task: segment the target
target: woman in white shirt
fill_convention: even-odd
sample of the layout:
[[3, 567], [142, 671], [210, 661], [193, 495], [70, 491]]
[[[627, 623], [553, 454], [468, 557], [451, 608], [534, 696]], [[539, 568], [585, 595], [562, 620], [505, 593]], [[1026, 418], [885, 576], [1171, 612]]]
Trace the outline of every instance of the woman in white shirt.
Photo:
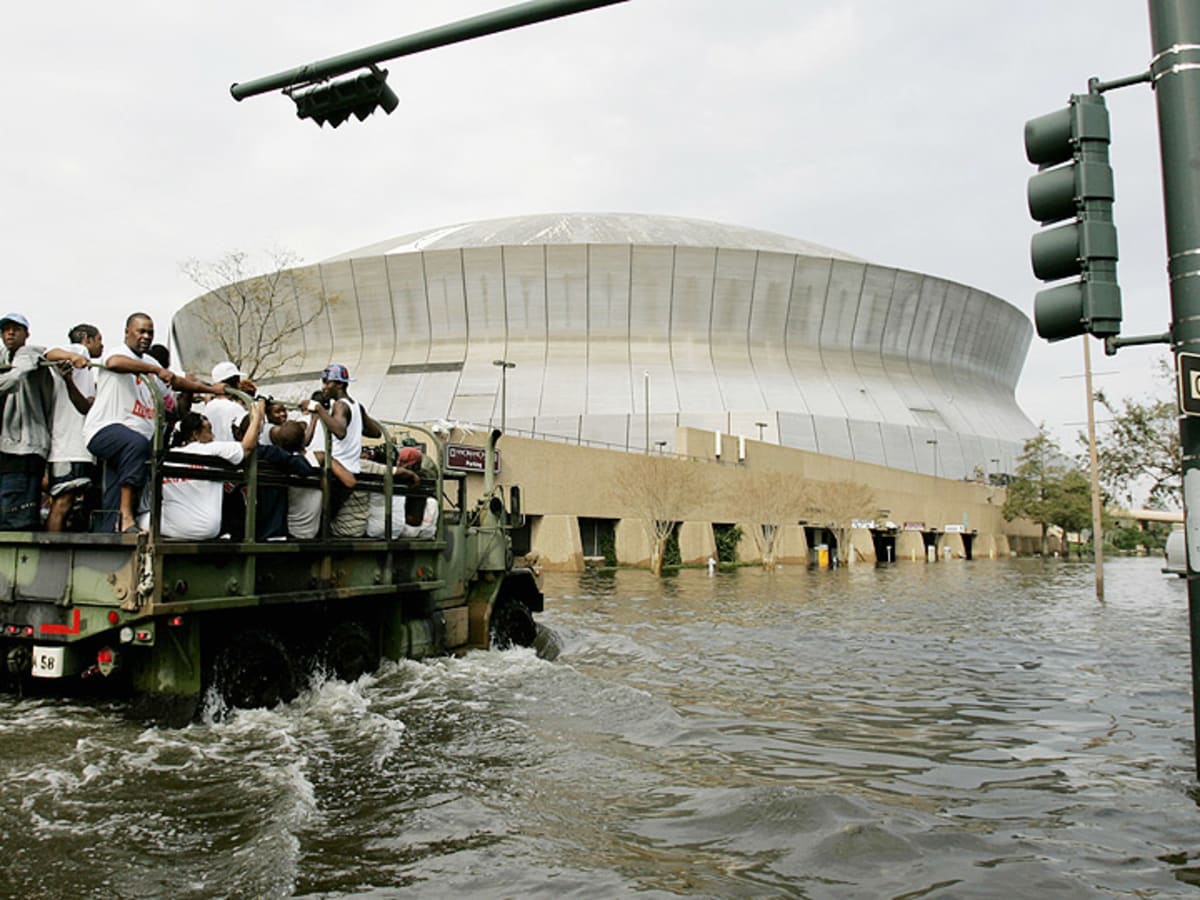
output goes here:
[[[223, 488], [223, 482], [218, 480], [203, 480], [171, 477], [163, 479], [161, 531], [164, 537], [191, 540], [209, 540], [217, 537], [220, 531]], [[264, 403], [260, 399], [253, 406], [247, 428], [240, 441], [214, 441], [212, 424], [207, 417], [199, 413], [187, 413], [179, 423], [174, 448], [184, 453], [217, 457], [237, 466], [255, 448], [264, 416]], [[144, 513], [139, 524], [142, 528], [148, 527], [148, 513]]]

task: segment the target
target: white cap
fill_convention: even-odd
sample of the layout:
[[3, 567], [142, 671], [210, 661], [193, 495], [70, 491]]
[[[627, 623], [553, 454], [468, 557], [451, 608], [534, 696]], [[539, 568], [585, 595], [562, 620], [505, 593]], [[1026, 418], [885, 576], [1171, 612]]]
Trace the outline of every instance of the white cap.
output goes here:
[[243, 379], [246, 375], [232, 362], [228, 361], [224, 361], [217, 364], [212, 370], [211, 375], [211, 379], [213, 383], [223, 382], [232, 377], [236, 376]]

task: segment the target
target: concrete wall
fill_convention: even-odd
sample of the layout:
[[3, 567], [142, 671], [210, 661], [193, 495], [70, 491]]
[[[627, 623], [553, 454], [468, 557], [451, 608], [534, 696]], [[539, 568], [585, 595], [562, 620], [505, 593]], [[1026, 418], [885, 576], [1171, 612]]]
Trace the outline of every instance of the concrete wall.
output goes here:
[[[947, 546], [956, 559], [965, 553], [961, 534], [944, 533], [946, 524], [961, 525], [974, 534], [972, 552], [975, 559], [1006, 558], [1011, 550], [1037, 552], [1041, 532], [1029, 523], [1005, 522], [1000, 512], [1005, 490], [980, 483], [948, 480], [754, 441], [745, 441], [745, 458], [716, 458], [713, 432], [679, 428], [675, 441], [688, 450], [688, 458], [676, 458], [671, 464], [701, 473], [702, 486], [682, 519], [679, 542], [684, 563], [701, 563], [716, 552], [711, 522], [741, 522], [744, 534], [738, 553], [744, 563], [759, 558], [747, 523], [756, 521], [753, 509], [738, 501], [738, 488], [762, 473], [819, 480], [851, 480], [868, 485], [875, 493], [879, 515], [898, 524], [923, 523], [927, 530], [940, 532], [939, 553]], [[583, 559], [577, 516], [616, 519], [616, 551], [620, 564], [648, 565], [651, 543], [640, 520], [631, 519], [614, 486], [622, 466], [628, 466], [633, 455], [618, 451], [505, 435], [500, 444], [502, 463], [499, 485], [521, 484], [525, 513], [533, 518], [532, 544], [540, 564], [547, 569], [581, 570]], [[802, 526], [786, 526], [777, 549], [778, 564], [808, 564], [809, 552]], [[896, 561], [927, 559], [920, 531], [900, 531], [896, 537]], [[867, 529], [853, 529], [850, 534], [854, 561], [873, 562], [874, 549]], [[451, 438], [460, 443], [482, 444], [482, 434], [454, 434]], [[469, 492], [472, 502], [482, 490], [482, 476], [470, 476]], [[723, 449], [738, 447], [737, 439], [727, 435], [722, 440]]]

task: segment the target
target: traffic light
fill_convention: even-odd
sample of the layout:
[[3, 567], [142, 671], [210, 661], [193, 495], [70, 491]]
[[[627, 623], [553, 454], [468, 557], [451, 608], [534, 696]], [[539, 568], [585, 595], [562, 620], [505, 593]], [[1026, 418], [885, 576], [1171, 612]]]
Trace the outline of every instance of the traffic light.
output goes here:
[[1067, 108], [1028, 121], [1025, 126], [1026, 157], [1041, 170], [1029, 179], [1027, 195], [1030, 216], [1044, 225], [1073, 220], [1036, 234], [1031, 241], [1031, 260], [1035, 277], [1047, 282], [1081, 275], [1079, 280], [1041, 290], [1035, 297], [1035, 322], [1039, 335], [1050, 342], [1086, 333], [1102, 338], [1119, 334], [1122, 315], [1120, 292], [1116, 274], [1117, 238], [1111, 211], [1114, 199], [1113, 176], [1109, 161], [1110, 128], [1108, 112], [1101, 93], [1073, 95]]
[[387, 71], [372, 67], [370, 71], [364, 72], [352, 77], [311, 88], [301, 93], [292, 93], [292, 98], [296, 105], [298, 118], [310, 118], [320, 126], [327, 122], [335, 129], [353, 113], [361, 122], [379, 106], [389, 115], [399, 104], [398, 96], [386, 85]]

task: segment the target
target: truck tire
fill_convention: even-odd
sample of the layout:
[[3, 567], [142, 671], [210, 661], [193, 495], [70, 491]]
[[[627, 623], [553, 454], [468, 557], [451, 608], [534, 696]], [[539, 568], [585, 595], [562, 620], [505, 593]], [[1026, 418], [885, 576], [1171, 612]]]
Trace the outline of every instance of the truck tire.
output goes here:
[[378, 668], [380, 658], [376, 643], [372, 638], [367, 628], [360, 623], [347, 621], [337, 624], [326, 639], [321, 654], [321, 660], [327, 672], [344, 681], [351, 682], [368, 673], [373, 672]]
[[232, 708], [271, 708], [282, 702], [289, 702], [297, 696], [296, 673], [292, 660], [282, 642], [271, 633], [254, 632], [237, 636], [224, 645], [217, 656], [214, 666], [214, 684], [225, 704]]
[[509, 596], [502, 596], [496, 600], [491, 614], [489, 629], [489, 645], [491, 649], [503, 650], [515, 646], [529, 647], [534, 645], [537, 635], [537, 628], [532, 615], [523, 603]]

